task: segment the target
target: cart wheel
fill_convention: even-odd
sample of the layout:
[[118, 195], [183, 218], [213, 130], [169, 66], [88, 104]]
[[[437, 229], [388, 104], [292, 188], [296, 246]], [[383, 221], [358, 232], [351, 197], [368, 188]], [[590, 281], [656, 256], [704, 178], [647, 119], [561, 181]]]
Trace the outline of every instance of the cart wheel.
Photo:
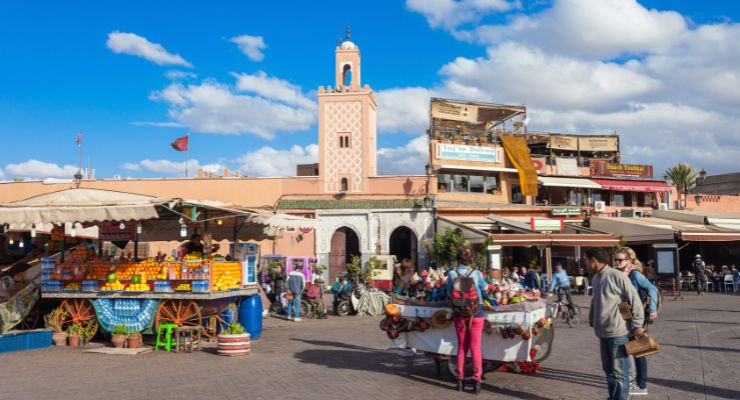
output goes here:
[[28, 330], [37, 329], [38, 325], [41, 318], [41, 314], [39, 302], [37, 302], [31, 309], [25, 317], [20, 322], [18, 326], [20, 330]]
[[544, 361], [548, 358], [551, 353], [552, 349], [552, 345], [554, 341], [554, 331], [556, 327], [552, 326], [548, 329], [542, 329], [540, 333], [536, 338], [533, 346], [536, 350], [536, 353], [534, 361], [540, 363]]
[[345, 316], [349, 315], [350, 311], [349, 301], [342, 301], [338, 304], [336, 313], [340, 316]]
[[229, 303], [224, 309], [215, 314], [205, 318], [203, 336], [209, 339], [215, 338], [218, 334], [229, 326], [228, 318], [230, 315], [232, 321], [236, 320], [237, 308], [236, 303]]
[[314, 318], [314, 308], [311, 304], [306, 301], [301, 301], [300, 306], [300, 312], [302, 317], [309, 319]]
[[577, 327], [580, 321], [581, 311], [579, 306], [575, 306], [576, 313], [577, 314], [573, 315], [568, 311], [566, 311], [567, 318], [567, 322], [568, 326], [572, 328]]
[[155, 327], [158, 332], [160, 324], [171, 323], [180, 326], [202, 326], [202, 319], [200, 307], [195, 301], [189, 300], [179, 300], [167, 299], [160, 304], [155, 317]]
[[99, 326], [94, 308], [90, 302], [86, 299], [64, 299], [59, 307], [63, 308], [66, 312], [65, 318], [62, 322], [62, 326], [65, 331], [70, 325], [77, 325], [81, 326], [87, 340], [92, 339], [97, 332]]

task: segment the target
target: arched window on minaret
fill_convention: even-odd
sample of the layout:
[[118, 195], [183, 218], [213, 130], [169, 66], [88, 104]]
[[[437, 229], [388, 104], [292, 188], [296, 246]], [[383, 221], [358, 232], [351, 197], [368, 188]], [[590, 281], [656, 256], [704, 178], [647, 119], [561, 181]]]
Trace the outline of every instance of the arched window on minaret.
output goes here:
[[341, 180], [341, 184], [340, 191], [343, 192], [347, 192], [348, 190], [348, 179], [346, 178], [342, 178]]
[[352, 80], [352, 69], [351, 65], [347, 64], [343, 66], [343, 86], [348, 88], [351, 84]]

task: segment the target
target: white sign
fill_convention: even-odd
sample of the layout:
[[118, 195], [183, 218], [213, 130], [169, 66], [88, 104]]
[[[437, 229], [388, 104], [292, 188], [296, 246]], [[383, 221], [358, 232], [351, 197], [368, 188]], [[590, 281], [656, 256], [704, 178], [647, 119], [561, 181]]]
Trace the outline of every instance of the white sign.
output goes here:
[[472, 161], [492, 163], [503, 163], [503, 148], [496, 146], [473, 146], [456, 144], [436, 143], [435, 154], [435, 159], [442, 159], [468, 161]]
[[544, 219], [532, 218], [530, 222], [531, 229], [535, 231], [559, 231], [563, 229], [563, 220], [557, 219]]

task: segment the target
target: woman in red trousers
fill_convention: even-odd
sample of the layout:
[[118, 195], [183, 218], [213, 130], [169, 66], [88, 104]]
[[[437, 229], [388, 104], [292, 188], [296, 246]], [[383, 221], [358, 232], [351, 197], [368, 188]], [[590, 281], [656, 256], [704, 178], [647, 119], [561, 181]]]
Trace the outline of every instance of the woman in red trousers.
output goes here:
[[473, 366], [474, 393], [479, 394], [482, 375], [482, 363], [481, 340], [484, 324], [483, 300], [482, 293], [487, 289], [487, 285], [481, 273], [476, 268], [473, 262], [474, 254], [471, 247], [463, 245], [457, 249], [457, 268], [449, 272], [448, 279], [448, 292], [452, 298], [453, 318], [458, 340], [457, 367], [457, 385], [458, 391], [463, 391], [463, 385], [465, 361], [468, 351], [471, 355]]

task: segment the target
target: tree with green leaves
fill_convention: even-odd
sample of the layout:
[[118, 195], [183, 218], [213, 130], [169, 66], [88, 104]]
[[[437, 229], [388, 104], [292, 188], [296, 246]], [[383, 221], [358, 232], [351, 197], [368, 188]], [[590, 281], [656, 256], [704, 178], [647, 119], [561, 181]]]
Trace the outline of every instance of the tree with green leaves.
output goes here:
[[689, 188], [695, 184], [698, 173], [693, 167], [687, 164], [679, 163], [666, 170], [663, 176], [668, 182], [677, 189], [679, 197], [679, 205], [680, 203], [680, 197], [682, 192], [684, 195], [684, 199], [683, 208], [685, 208], [688, 195]]
[[457, 252], [457, 248], [463, 244], [465, 240], [460, 229], [453, 230], [448, 227], [446, 227], [443, 235], [436, 233], [434, 235], [434, 242], [432, 246], [432, 259], [437, 263], [438, 267], [448, 268], [454, 264]]

